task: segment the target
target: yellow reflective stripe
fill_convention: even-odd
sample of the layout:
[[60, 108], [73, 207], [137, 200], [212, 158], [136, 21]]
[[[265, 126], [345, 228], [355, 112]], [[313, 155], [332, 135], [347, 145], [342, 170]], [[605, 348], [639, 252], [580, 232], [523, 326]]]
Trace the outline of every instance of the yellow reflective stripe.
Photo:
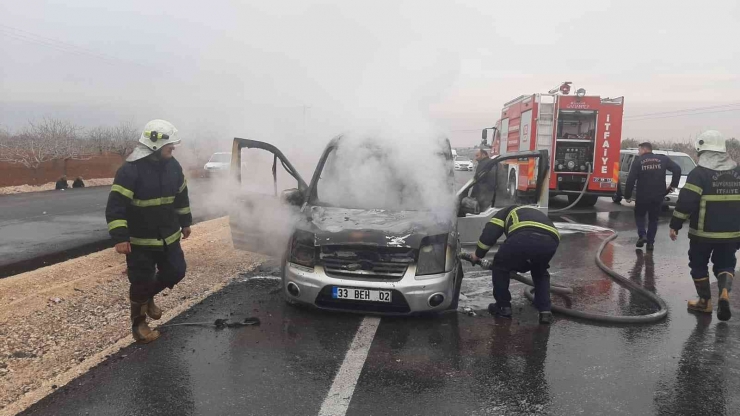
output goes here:
[[709, 280], [709, 278], [707, 277], [703, 277], [705, 278], [693, 279], [695, 283], [696, 282], [700, 282]]
[[133, 200], [134, 192], [122, 186], [115, 184], [111, 186], [111, 192], [117, 192], [126, 197]]
[[706, 212], [706, 200], [701, 200], [700, 203], [700, 208], [699, 212], [698, 225], [699, 231], [703, 231], [704, 229], [704, 224]]
[[109, 231], [114, 229], [117, 228], [123, 227], [127, 227], [127, 220], [115, 220], [108, 223], [108, 229]]
[[720, 239], [729, 239], [740, 238], [740, 232], [709, 232], [692, 229], [689, 229], [689, 234], [694, 235], [700, 237]]
[[489, 221], [495, 225], [502, 227], [502, 228], [506, 226], [505, 225], [504, 221], [501, 220], [497, 218], [493, 218]]
[[704, 195], [700, 198], [704, 201], [740, 201], [740, 195]]
[[181, 193], [187, 186], [187, 181], [188, 180], [184, 179], [183, 183], [180, 187], [178, 191], [178, 193]]
[[538, 222], [530, 221], [523, 221], [509, 227], [509, 231], [510, 233], [520, 228], [529, 227], [534, 227], [546, 230], [553, 234], [559, 238], [560, 237], [559, 233], [556, 228]]
[[694, 192], [700, 195], [704, 194], [703, 193], [703, 189], [698, 186], [688, 183], [684, 184], [684, 185], [682, 189], [686, 189]]
[[145, 200], [141, 200], [135, 199], [132, 202], [133, 205], [139, 207], [146, 207], [157, 206], [174, 203], [176, 197], [164, 197]]
[[477, 246], [482, 249], [484, 250], [488, 250], [492, 247], [484, 244], [480, 241], [478, 241]]
[[150, 239], [142, 238], [130, 237], [130, 243], [134, 245], [147, 246], [162, 246], [165, 244], [169, 245], [179, 240], [181, 236], [181, 232], [179, 229], [178, 231], [164, 240], [156, 239]]
[[685, 220], [689, 218], [690, 216], [690, 214], [685, 214], [678, 211], [674, 210], [673, 215], [674, 217]]
[[191, 212], [191, 208], [189, 207], [184, 207], [186, 208], [175, 209], [175, 212], [180, 215], [190, 214]]

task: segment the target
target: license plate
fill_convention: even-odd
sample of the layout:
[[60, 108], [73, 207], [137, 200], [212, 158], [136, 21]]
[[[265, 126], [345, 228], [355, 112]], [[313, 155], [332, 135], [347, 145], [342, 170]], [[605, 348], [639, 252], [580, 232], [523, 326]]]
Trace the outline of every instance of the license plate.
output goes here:
[[332, 287], [332, 297], [335, 299], [340, 299], [355, 300], [377, 302], [391, 302], [391, 291], [360, 289], [337, 287]]

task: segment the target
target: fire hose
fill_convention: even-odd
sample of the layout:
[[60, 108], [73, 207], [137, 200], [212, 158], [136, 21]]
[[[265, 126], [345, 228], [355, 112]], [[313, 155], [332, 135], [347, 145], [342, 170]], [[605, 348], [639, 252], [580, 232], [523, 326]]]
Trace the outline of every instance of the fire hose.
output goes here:
[[[601, 258], [603, 252], [608, 244], [617, 238], [618, 234], [614, 229], [604, 228], [613, 234], [604, 240], [598, 249], [595, 258], [596, 265], [606, 274], [617, 283], [646, 298], [658, 307], [657, 311], [646, 315], [626, 316], [617, 316], [581, 311], [552, 304], [552, 311], [565, 315], [586, 320], [605, 323], [632, 324], [654, 323], [663, 320], [668, 314], [667, 305], [663, 299], [605, 265]], [[573, 288], [555, 285], [551, 285], [550, 292], [559, 295], [566, 296], [573, 293]], [[511, 278], [530, 286], [534, 286], [532, 280], [517, 273], [511, 273]], [[492, 261], [481, 259], [476, 263], [485, 269], [492, 269], [494, 265]], [[534, 301], [534, 288], [525, 288], [523, 293], [530, 301]], [[458, 257], [474, 264], [471, 253], [463, 252]], [[569, 227], [564, 224], [564, 228]]]

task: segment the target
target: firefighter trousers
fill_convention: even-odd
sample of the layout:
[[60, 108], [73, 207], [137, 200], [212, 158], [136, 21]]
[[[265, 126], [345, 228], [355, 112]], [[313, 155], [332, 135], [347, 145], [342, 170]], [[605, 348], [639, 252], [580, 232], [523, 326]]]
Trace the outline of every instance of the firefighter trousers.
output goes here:
[[511, 295], [509, 290], [510, 272], [531, 272], [532, 279], [534, 284], [534, 305], [540, 312], [551, 311], [549, 262], [556, 253], [559, 243], [555, 237], [538, 232], [522, 230], [507, 238], [494, 256], [494, 265], [492, 271], [493, 292], [496, 302], [501, 306], [511, 306]]
[[[663, 202], [660, 200], [654, 202], [650, 201], [642, 203], [638, 200], [635, 205], [634, 211], [636, 226], [637, 226], [638, 236], [642, 238], [646, 237], [648, 243], [654, 244], [658, 226], [658, 221]], [[648, 216], [647, 231], [645, 225], [645, 217]]]
[[736, 253], [739, 247], [739, 243], [735, 242], [729, 243], [718, 243], [698, 242], [690, 239], [689, 258], [689, 266], [691, 270], [692, 279], [701, 279], [709, 276], [709, 269], [708, 267], [710, 258], [713, 264], [713, 272], [716, 277], [721, 273], [726, 272], [734, 274], [736, 263]]
[[164, 250], [153, 250], [132, 246], [132, 252], [126, 256], [128, 272], [128, 277], [130, 284], [130, 300], [137, 302], [145, 302], [166, 288], [172, 288], [185, 277], [186, 269], [186, 262], [179, 242], [164, 247]]

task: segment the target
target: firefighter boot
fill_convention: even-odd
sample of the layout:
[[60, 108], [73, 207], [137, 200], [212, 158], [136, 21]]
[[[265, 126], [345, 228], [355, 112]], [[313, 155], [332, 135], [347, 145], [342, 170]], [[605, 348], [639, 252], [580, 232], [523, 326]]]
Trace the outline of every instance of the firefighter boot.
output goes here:
[[718, 282], [719, 296], [717, 316], [720, 321], [727, 321], [731, 318], [731, 314], [729, 298], [732, 287], [732, 283], [734, 276], [731, 272], [722, 272], [717, 276]]
[[697, 279], [693, 279], [697, 292], [699, 296], [699, 300], [695, 301], [689, 301], [687, 306], [689, 310], [699, 312], [711, 314], [713, 310], [711, 300], [711, 291], [708, 277]]
[[157, 339], [160, 335], [158, 331], [150, 329], [146, 321], [146, 309], [149, 302], [137, 302], [131, 301], [131, 309], [132, 331], [133, 338], [138, 342], [146, 344]]
[[160, 319], [162, 314], [162, 311], [154, 302], [153, 296], [147, 303], [146, 308], [146, 315], [150, 317], [151, 319], [156, 320]]

